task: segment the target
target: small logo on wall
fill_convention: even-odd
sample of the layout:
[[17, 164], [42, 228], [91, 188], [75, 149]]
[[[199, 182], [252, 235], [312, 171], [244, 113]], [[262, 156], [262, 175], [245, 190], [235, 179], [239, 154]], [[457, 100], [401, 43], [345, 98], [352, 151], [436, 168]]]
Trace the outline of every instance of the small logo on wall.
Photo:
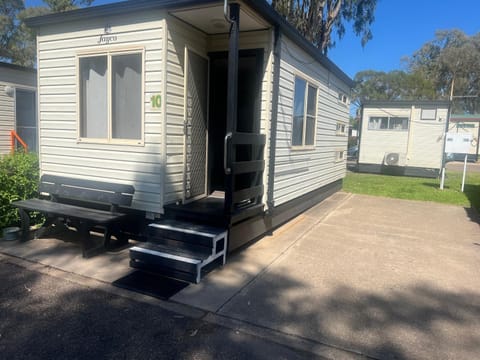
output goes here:
[[100, 44], [109, 44], [109, 43], [117, 41], [117, 36], [112, 34], [111, 35], [112, 31], [111, 25], [107, 24], [104, 28], [104, 33], [100, 35], [100, 37], [97, 43]]

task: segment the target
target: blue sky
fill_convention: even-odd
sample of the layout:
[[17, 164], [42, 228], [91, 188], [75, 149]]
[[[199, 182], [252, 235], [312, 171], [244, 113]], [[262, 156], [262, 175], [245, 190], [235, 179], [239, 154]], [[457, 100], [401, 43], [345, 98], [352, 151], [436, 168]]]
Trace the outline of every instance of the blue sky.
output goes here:
[[[403, 69], [401, 59], [406, 56], [410, 56], [426, 42], [434, 38], [436, 30], [440, 30], [457, 28], [463, 30], [466, 34], [472, 35], [480, 31], [480, 0], [378, 0], [375, 16], [375, 21], [372, 26], [373, 38], [363, 49], [359, 38], [354, 35], [349, 27], [343, 39], [337, 41], [336, 47], [329, 51], [329, 57], [345, 72], [352, 77], [359, 71], [370, 69], [380, 71], [388, 71], [396, 69]], [[41, 4], [41, 0], [25, 0], [27, 6], [36, 6]], [[114, 0], [95, 0], [94, 5], [116, 2]]]
[[434, 39], [436, 30], [452, 29], [457, 28], [470, 35], [480, 32], [480, 0], [378, 0], [375, 16], [375, 21], [372, 26], [373, 37], [363, 49], [359, 38], [352, 33], [351, 28], [342, 40], [337, 41], [336, 47], [329, 52], [329, 57], [344, 71], [352, 77], [359, 71], [369, 69], [380, 71], [388, 71], [396, 69], [402, 69], [401, 57], [410, 56], [426, 42]]

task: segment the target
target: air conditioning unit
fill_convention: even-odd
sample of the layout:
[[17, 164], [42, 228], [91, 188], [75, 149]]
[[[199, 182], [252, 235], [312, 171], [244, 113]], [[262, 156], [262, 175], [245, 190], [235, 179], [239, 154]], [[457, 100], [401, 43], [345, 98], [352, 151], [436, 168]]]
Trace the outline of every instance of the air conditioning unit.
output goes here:
[[406, 164], [406, 157], [404, 153], [397, 153], [393, 152], [391, 153], [385, 153], [383, 164], [387, 166], [405, 166]]

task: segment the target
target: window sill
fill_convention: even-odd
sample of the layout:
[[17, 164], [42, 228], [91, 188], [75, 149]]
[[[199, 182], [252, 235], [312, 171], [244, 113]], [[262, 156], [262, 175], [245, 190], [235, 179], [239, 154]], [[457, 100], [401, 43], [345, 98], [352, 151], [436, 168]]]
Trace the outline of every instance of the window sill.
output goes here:
[[393, 132], [408, 132], [409, 129], [370, 129], [370, 128], [367, 130], [372, 131], [376, 131]]
[[88, 144], [109, 145], [133, 146], [143, 147], [145, 144], [144, 140], [118, 140], [98, 139], [82, 138], [78, 138], [77, 140], [77, 144], [85, 143]]
[[289, 148], [293, 151], [312, 150], [316, 149], [314, 145], [309, 145], [307, 146], [292, 146]]

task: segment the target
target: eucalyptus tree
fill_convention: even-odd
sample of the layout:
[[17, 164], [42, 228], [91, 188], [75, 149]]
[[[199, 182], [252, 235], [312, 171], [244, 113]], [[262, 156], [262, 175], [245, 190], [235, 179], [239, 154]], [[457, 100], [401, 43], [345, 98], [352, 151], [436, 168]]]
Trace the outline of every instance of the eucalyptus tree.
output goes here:
[[43, 0], [43, 6], [31, 7], [25, 7], [23, 0], [0, 0], [0, 60], [24, 66], [31, 67], [35, 65], [36, 44], [34, 31], [25, 25], [24, 20], [25, 18], [43, 15], [48, 13], [65, 11], [84, 6], [89, 6], [94, 0]]
[[372, 33], [370, 27], [375, 18], [374, 13], [376, 8], [377, 0], [271, 0], [272, 7], [289, 22], [298, 29], [303, 36], [326, 54], [329, 48], [336, 46], [332, 36], [334, 29], [340, 40], [346, 32], [346, 23], [351, 23], [354, 31], [357, 36], [361, 36], [361, 42], [364, 46], [372, 37]]

